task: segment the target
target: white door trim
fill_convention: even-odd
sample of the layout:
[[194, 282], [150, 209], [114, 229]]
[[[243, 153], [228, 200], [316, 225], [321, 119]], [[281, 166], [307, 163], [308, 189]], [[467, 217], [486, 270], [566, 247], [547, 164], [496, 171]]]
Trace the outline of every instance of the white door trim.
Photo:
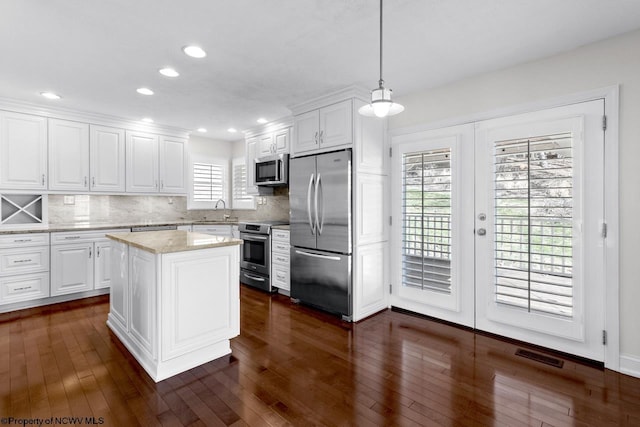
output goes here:
[[607, 224], [607, 237], [605, 241], [605, 270], [606, 290], [605, 313], [605, 328], [607, 332], [607, 344], [605, 348], [605, 368], [620, 372], [620, 353], [619, 284], [619, 177], [618, 172], [619, 150], [619, 85], [615, 85], [562, 96], [555, 98], [501, 108], [409, 127], [398, 128], [390, 131], [392, 146], [415, 139], [421, 133], [431, 130], [535, 111], [598, 99], [604, 99], [607, 118], [607, 128], [605, 133], [604, 162], [605, 198], [604, 202], [605, 220]]

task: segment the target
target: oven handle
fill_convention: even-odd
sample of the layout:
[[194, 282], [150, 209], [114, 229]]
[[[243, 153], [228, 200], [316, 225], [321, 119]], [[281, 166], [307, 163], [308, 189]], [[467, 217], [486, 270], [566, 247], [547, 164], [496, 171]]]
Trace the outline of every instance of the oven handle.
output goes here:
[[312, 253], [298, 250], [294, 251], [298, 254], [306, 256], [324, 259], [338, 261], [342, 259], [338, 256], [330, 256]]
[[307, 207], [308, 219], [312, 234], [313, 235], [315, 235], [315, 224], [313, 220], [312, 221], [311, 204], [311, 191], [313, 187], [314, 177], [314, 176], [313, 172], [310, 176], [309, 185], [308, 183], [307, 200]]
[[243, 273], [244, 277], [246, 277], [246, 278], [262, 282], [265, 282], [265, 279], [261, 277], [253, 276], [246, 273]]
[[250, 236], [248, 235], [243, 233], [241, 236], [242, 241], [243, 240], [258, 241], [265, 241], [269, 238], [266, 236], [260, 236], [258, 235], [254, 236]]

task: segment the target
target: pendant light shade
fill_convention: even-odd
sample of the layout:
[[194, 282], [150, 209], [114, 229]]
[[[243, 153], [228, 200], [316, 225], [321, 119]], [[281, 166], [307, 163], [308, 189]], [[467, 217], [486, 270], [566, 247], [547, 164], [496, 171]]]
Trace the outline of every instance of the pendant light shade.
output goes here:
[[384, 81], [382, 78], [383, 41], [382, 35], [383, 33], [383, 0], [380, 0], [380, 75], [377, 88], [371, 91], [371, 102], [368, 104], [361, 107], [358, 111], [361, 115], [371, 117], [377, 117], [381, 118], [394, 115], [404, 111], [404, 106], [393, 102], [391, 98], [392, 90], [384, 88]]

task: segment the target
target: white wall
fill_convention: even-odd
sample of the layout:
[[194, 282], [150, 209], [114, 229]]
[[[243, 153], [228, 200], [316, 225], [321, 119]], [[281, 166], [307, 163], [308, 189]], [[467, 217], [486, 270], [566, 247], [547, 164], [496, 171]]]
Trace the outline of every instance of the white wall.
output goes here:
[[640, 218], [640, 169], [637, 164], [640, 159], [640, 31], [635, 31], [624, 35], [541, 60], [481, 75], [441, 87], [397, 98], [406, 108], [405, 112], [390, 119], [390, 130], [427, 124], [490, 111], [510, 106], [535, 102], [613, 85], [620, 84], [619, 172], [620, 186], [620, 322], [621, 353], [630, 356], [640, 363], [640, 335], [637, 330], [640, 320], [640, 264], [639, 259], [640, 228], [636, 223]]
[[190, 135], [188, 148], [190, 153], [198, 154], [215, 158], [220, 158], [231, 159], [233, 150], [233, 142], [215, 140], [194, 135]]

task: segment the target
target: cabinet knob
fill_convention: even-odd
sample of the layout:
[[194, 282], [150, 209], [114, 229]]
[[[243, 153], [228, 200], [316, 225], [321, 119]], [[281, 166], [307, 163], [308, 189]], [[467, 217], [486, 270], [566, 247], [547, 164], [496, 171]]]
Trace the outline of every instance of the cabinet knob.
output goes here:
[[45, 183], [45, 174], [42, 174], [42, 184], [44, 187]]

